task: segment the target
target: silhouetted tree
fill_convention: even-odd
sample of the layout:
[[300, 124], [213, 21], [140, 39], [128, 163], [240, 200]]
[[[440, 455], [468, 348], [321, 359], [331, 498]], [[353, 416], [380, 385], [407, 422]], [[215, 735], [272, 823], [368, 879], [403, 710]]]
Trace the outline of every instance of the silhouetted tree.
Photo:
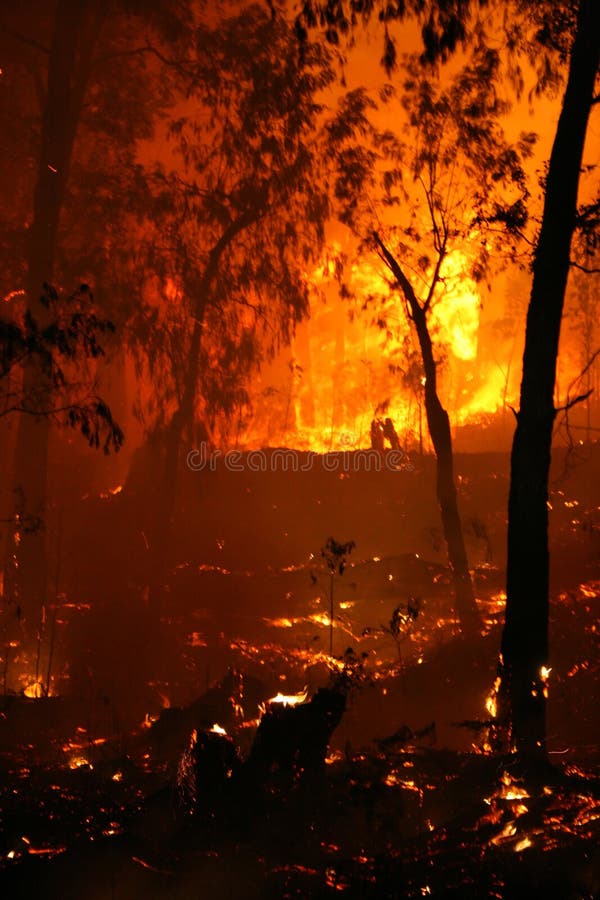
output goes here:
[[[554, 396], [559, 336], [570, 261], [571, 238], [577, 225], [596, 235], [600, 222], [597, 202], [577, 211], [577, 199], [583, 152], [590, 110], [599, 98], [594, 96], [600, 50], [600, 5], [594, 0], [559, 3], [547, 0], [532, 4], [525, 0], [498, 0], [488, 3], [477, 0], [442, 0], [420, 3], [399, 1], [387, 4], [381, 16], [384, 27], [383, 65], [390, 71], [396, 63], [396, 46], [387, 23], [415, 13], [422, 25], [425, 60], [436, 62], [473, 37], [485, 45], [486, 29], [474, 24], [471, 17], [480, 5], [491, 7], [498, 17], [507, 51], [507, 74], [517, 94], [525, 88], [522, 61], [526, 59], [536, 73], [536, 94], [554, 90], [561, 84], [564, 66], [568, 62], [568, 78], [548, 170], [544, 183], [544, 207], [539, 236], [535, 243], [532, 285], [527, 320], [520, 403], [511, 459], [506, 620], [502, 639], [501, 682], [504, 720], [512, 725], [512, 744], [524, 759], [546, 760], [546, 714], [548, 663], [549, 575], [548, 520], [548, 483], [553, 427], [556, 415]], [[298, 33], [303, 39], [308, 28], [320, 25], [334, 44], [360, 22], [370, 19], [376, 7], [370, 0], [307, 0], [298, 21]]]
[[[0, 14], [0, 41], [4, 50], [3, 65], [12, 84], [17, 86], [16, 97], [27, 101], [24, 108], [12, 105], [13, 95], [9, 92], [2, 95], [2, 115], [16, 118], [17, 126], [10, 148], [10, 173], [16, 173], [18, 217], [9, 208], [1, 214], [11, 224], [6, 240], [18, 261], [7, 272], [19, 282], [5, 285], [7, 290], [24, 290], [28, 315], [42, 331], [51, 326], [51, 313], [44, 299], [44, 284], [73, 284], [73, 272], [78, 272], [78, 280], [89, 276], [90, 244], [103, 244], [104, 238], [94, 214], [102, 207], [104, 216], [110, 191], [91, 177], [89, 187], [76, 191], [74, 177], [81, 186], [101, 157], [100, 147], [134, 146], [138, 137], [149, 136], [149, 117], [144, 118], [138, 95], [134, 106], [114, 105], [111, 114], [103, 116], [112, 85], [137, 84], [146, 59], [157, 59], [148, 37], [178, 38], [177, 19], [160, 0], [144, 10], [135, 0], [123, 0], [112, 7], [97, 0], [58, 0], [51, 4], [36, 1], [4, 8]], [[28, 513], [42, 520], [45, 516], [48, 475], [49, 418], [24, 415], [19, 420], [15, 460], [14, 484], [25, 497]], [[44, 598], [47, 575], [45, 532], [41, 530], [19, 544], [21, 596], [36, 609]], [[40, 368], [38, 354], [30, 354], [24, 361], [24, 395], [45, 394], [53, 388], [52, 373]], [[151, 109], [159, 108], [164, 95], [158, 88], [148, 97]], [[100, 231], [99, 240], [90, 240], [90, 226]], [[140, 39], [140, 19], [147, 33]], [[122, 90], [118, 97], [124, 102], [128, 91]], [[27, 138], [16, 147], [19, 134]], [[177, 11], [185, 15], [183, 0]]]
[[[435, 319], [452, 314], [453, 290], [458, 294], [464, 287], [459, 283], [470, 277], [479, 281], [489, 266], [489, 252], [498, 222], [517, 230], [526, 220], [526, 186], [521, 161], [530, 151], [532, 135], [524, 135], [515, 147], [507, 144], [499, 121], [507, 106], [499, 98], [495, 86], [500, 63], [498, 53], [485, 49], [477, 51], [445, 89], [415, 59], [410, 63], [400, 96], [401, 108], [398, 118], [407, 120], [403, 131], [378, 133], [369, 122], [369, 110], [375, 105], [362, 89], [345, 97], [339, 114], [329, 127], [340, 168], [337, 192], [342, 217], [363, 240], [363, 246], [375, 250], [392, 274], [392, 290], [401, 297], [406, 315], [415, 330], [421, 356], [426, 418], [437, 461], [437, 494], [453, 578], [457, 609], [464, 629], [473, 632], [479, 619], [472, 587], [457, 500], [450, 423], [439, 393]], [[388, 323], [394, 301], [378, 317]], [[390, 103], [394, 89], [387, 87], [384, 99]]]
[[[572, 236], [577, 220], [577, 199], [585, 138], [597, 80], [600, 57], [600, 5], [594, 0], [579, 0], [569, 55], [568, 77], [546, 178], [543, 216], [533, 260], [533, 278], [528, 313], [519, 409], [511, 459], [511, 478], [509, 506], [506, 620], [502, 640], [502, 694], [508, 702], [508, 716], [512, 724], [512, 740], [519, 754], [526, 760], [546, 759], [546, 709], [549, 654], [548, 641], [549, 598], [548, 485], [553, 428], [555, 419], [554, 391], [561, 320], [569, 268]], [[568, 33], [553, 30], [554, 3], [547, 12], [546, 29], [561, 42], [568, 40]], [[576, 12], [571, 3], [567, 12]]]
[[343, 575], [347, 562], [347, 558], [356, 546], [354, 541], [344, 542], [338, 542], [333, 537], [329, 537], [321, 551], [321, 556], [325, 561], [330, 577], [330, 603], [329, 626], [329, 655], [332, 656], [333, 652], [333, 633], [334, 611], [334, 582], [336, 574]]
[[332, 44], [337, 45], [350, 38], [357, 26], [366, 25], [375, 14], [382, 25], [383, 37], [381, 62], [389, 72], [394, 68], [397, 58], [397, 47], [395, 38], [390, 28], [393, 23], [411, 19], [416, 20], [420, 26], [423, 45], [422, 59], [430, 63], [444, 60], [470, 37], [469, 27], [472, 10], [487, 5], [488, 0], [390, 0], [383, 6], [373, 0], [304, 0], [296, 20], [296, 31], [301, 41], [305, 41], [309, 30], [319, 27]]
[[[49, 420], [79, 430], [91, 446], [107, 451], [120, 449], [124, 435], [113, 419], [109, 408], [97, 394], [93, 370], [86, 371], [86, 364], [104, 356], [102, 337], [115, 331], [112, 323], [97, 316], [92, 307], [93, 298], [87, 286], [83, 285], [69, 298], [59, 300], [56, 290], [45, 284], [41, 302], [47, 313], [47, 323], [42, 327], [27, 310], [24, 315], [6, 315], [5, 309], [0, 316], [0, 418], [16, 413]], [[23, 378], [23, 367], [34, 360], [37, 369], [45, 376], [32, 385]]]
[[[156, 420], [164, 438], [160, 504], [155, 532], [155, 551], [159, 561], [156, 578], [164, 578], [164, 554], [168, 554], [166, 534], [175, 513], [178, 468], [185, 441], [189, 450], [196, 439], [210, 441], [215, 417], [236, 411], [247, 402], [244, 382], [251, 370], [291, 336], [296, 322], [308, 313], [309, 287], [307, 269], [319, 256], [329, 209], [327, 193], [317, 176], [317, 125], [321, 109], [317, 95], [333, 78], [326, 51], [317, 45], [308, 46], [301, 61], [292, 30], [282, 14], [252, 6], [215, 23], [209, 16], [197, 25], [193, 48], [180, 72], [191, 108], [168, 126], [173, 163], [158, 165], [151, 183], [149, 202], [154, 225], [142, 245], [150, 270], [155, 273], [157, 290], [168, 302], [142, 311], [139, 334], [148, 337], [138, 345], [143, 366], [150, 373], [161, 412]], [[139, 212], [146, 219], [145, 205]]]

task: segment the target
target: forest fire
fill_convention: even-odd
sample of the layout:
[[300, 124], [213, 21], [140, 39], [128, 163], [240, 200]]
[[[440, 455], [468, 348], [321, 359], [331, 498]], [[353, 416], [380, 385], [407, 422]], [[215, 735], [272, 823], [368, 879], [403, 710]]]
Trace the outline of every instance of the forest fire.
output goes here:
[[[321, 453], [371, 447], [371, 422], [379, 416], [389, 417], [404, 447], [416, 447], [419, 439], [427, 441], [423, 404], [424, 379], [411, 372], [413, 348], [409, 321], [403, 321], [390, 304], [391, 321], [382, 328], [382, 309], [357, 306], [349, 320], [344, 303], [338, 298], [335, 281], [320, 268], [315, 275], [314, 286], [327, 291], [327, 306], [315, 300], [308, 322], [300, 324], [292, 348], [291, 362], [282, 354], [262, 376], [252, 395], [256, 412], [251, 429], [238, 434], [239, 445], [247, 449], [264, 447], [265, 443]], [[469, 261], [459, 252], [449, 260], [444, 305], [436, 308], [433, 325], [448, 353], [444, 376], [455, 426], [473, 425], [492, 417], [514, 401], [515, 385], [508, 386], [500, 367], [483, 362], [478, 346], [481, 299], [475, 284], [465, 277]], [[386, 282], [372, 265], [365, 263], [351, 272], [350, 289], [358, 297], [385, 297], [389, 289]], [[477, 375], [468, 363], [478, 361]], [[514, 381], [519, 372], [511, 373]]]
[[599, 232], [600, 6], [596, 0], [412, 0], [390, 3], [168, 0], [140, 4], [27, 0], [0, 10], [0, 172], [6, 201], [0, 205], [0, 704], [0, 895], [9, 897], [217, 897], [510, 900], [522, 897], [600, 898], [600, 749], [597, 712], [600, 677], [600, 431]]

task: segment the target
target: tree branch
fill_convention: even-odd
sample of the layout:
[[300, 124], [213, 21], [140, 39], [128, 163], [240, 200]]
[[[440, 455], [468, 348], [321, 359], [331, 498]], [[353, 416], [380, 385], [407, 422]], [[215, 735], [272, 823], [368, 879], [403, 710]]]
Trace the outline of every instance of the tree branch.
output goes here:
[[566, 403], [565, 405], [555, 409], [555, 413], [557, 414], [561, 412], [567, 412], [576, 405], [588, 399], [594, 391], [591, 389], [582, 394], [578, 395], [571, 400]]
[[589, 371], [596, 360], [600, 355], [600, 348], [597, 348], [591, 355], [588, 360], [586, 364], [577, 377], [571, 382], [567, 391], [567, 397], [571, 390], [577, 383], [581, 381], [584, 375]]
[[426, 300], [423, 305], [423, 309], [426, 311], [430, 308], [438, 281], [439, 283], [440, 277], [441, 267], [445, 258], [446, 252], [447, 233], [445, 233], [443, 242], [438, 252], [438, 257]]
[[198, 298], [194, 317], [198, 322], [202, 322], [204, 318], [204, 311], [210, 302], [208, 295], [213, 280], [216, 276], [219, 263], [224, 252], [237, 235], [258, 221], [266, 209], [268, 194], [268, 188], [266, 184], [260, 192], [256, 203], [251, 207], [245, 210], [233, 220], [229, 224], [211, 250], [207, 264], [199, 285]]
[[6, 34], [14, 38], [20, 42], [32, 47], [37, 50], [49, 55], [50, 51], [48, 47], [28, 36], [3, 24], [0, 26], [2, 31]]
[[574, 268], [587, 274], [600, 274], [600, 267], [587, 267], [575, 262], [572, 260], [570, 260], [569, 265]]
[[193, 81], [195, 76], [193, 66], [193, 62], [189, 60], [174, 60], [166, 56], [152, 44], [147, 40], [145, 45], [130, 51], [124, 51], [118, 54], [107, 54], [98, 58], [95, 62], [95, 65], [105, 61], [109, 61], [119, 55], [139, 55], [148, 53], [156, 57], [163, 65], [176, 71]]
[[438, 225], [435, 214], [435, 210], [433, 202], [433, 198], [431, 195], [431, 191], [426, 185], [421, 175], [419, 175], [418, 179], [423, 189], [425, 196], [433, 229], [434, 243], [435, 249], [439, 251], [441, 244]]
[[154, 52], [150, 45], [148, 44], [143, 46], [127, 50], [117, 51], [99, 56], [94, 60], [93, 68], [104, 63], [123, 58], [136, 56]]
[[402, 269], [394, 256], [385, 245], [377, 231], [373, 231], [372, 235], [379, 250], [379, 254], [394, 276], [409, 304], [412, 310], [421, 308], [411, 283], [406, 277]]

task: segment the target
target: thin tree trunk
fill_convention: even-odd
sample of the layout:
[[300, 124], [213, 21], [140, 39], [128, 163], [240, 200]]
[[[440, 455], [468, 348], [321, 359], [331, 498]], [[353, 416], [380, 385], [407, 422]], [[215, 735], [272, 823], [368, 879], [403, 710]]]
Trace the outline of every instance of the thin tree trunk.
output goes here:
[[335, 437], [339, 437], [338, 433], [345, 423], [344, 393], [343, 389], [344, 379], [345, 349], [345, 326], [344, 311], [342, 317], [335, 327], [335, 346], [331, 380], [332, 398], [330, 449], [333, 445]]
[[472, 585], [458, 504], [454, 475], [452, 438], [448, 414], [442, 405], [437, 392], [437, 373], [425, 311], [417, 306], [413, 310], [413, 319], [420, 346], [425, 377], [425, 408], [428, 427], [436, 457], [437, 467], [436, 488], [442, 523], [452, 574], [457, 610], [464, 632], [475, 633], [480, 621]]
[[186, 434], [191, 437], [196, 401], [201, 345], [202, 323], [196, 319], [193, 329], [183, 393], [181, 401], [168, 426], [165, 443], [163, 477], [159, 492], [159, 501], [157, 511], [157, 519], [154, 531], [154, 544], [153, 559], [154, 565], [152, 590], [160, 597], [165, 587], [168, 574], [168, 567], [173, 555], [174, 532], [181, 449]]
[[512, 739], [520, 756], [525, 760], [546, 759], [546, 691], [544, 667], [548, 666], [549, 573], [548, 522], [548, 482], [555, 408], [553, 403], [561, 320], [568, 274], [571, 240], [576, 218], [578, 185], [588, 121], [600, 56], [600, 3], [596, 0], [581, 0], [566, 89], [549, 165], [542, 225], [533, 263], [533, 280], [528, 311], [520, 401], [511, 459], [511, 478], [509, 505], [506, 620], [502, 639], [502, 696], [512, 724]]
[[[49, 55], [46, 100], [42, 113], [40, 153], [32, 219], [28, 239], [26, 292], [28, 312], [42, 325], [48, 321], [48, 312], [41, 300], [44, 283], [51, 283], [53, 279], [60, 217], [77, 124], [89, 69], [89, 59], [82, 65], [79, 58], [82, 25], [88, 4], [79, 0], [59, 0], [56, 9], [52, 41]], [[37, 518], [41, 524], [32, 534], [21, 531], [19, 549], [19, 602], [30, 619], [37, 614], [45, 600], [47, 583], [46, 512], [49, 433], [50, 424], [47, 418], [24, 414], [20, 417], [15, 451], [14, 484], [17, 493], [15, 513], [23, 509], [28, 516]], [[43, 404], [51, 387], [50, 378], [42, 374], [34, 361], [23, 371], [23, 395], [34, 402], [38, 396]], [[85, 47], [85, 53], [91, 55], [91, 47]]]
[[300, 424], [311, 429], [315, 424], [315, 406], [311, 348], [310, 341], [310, 319], [306, 319], [297, 330], [297, 344], [299, 360], [302, 370], [302, 385], [300, 393]]
[[[471, 635], [478, 629], [480, 618], [475, 599], [470, 575], [454, 479], [452, 438], [448, 414], [441, 403], [437, 391], [437, 371], [427, 321], [427, 305], [420, 304], [410, 283], [394, 256], [375, 232], [374, 238], [387, 264], [394, 275], [408, 305], [419, 343], [425, 378], [425, 409], [429, 431], [437, 461], [437, 497], [440, 509], [443, 529], [453, 580], [457, 612], [464, 632]], [[444, 257], [441, 253], [437, 265], [438, 275]], [[429, 295], [433, 297], [434, 280]]]
[[191, 437], [193, 428], [200, 371], [200, 358], [202, 335], [206, 312], [210, 304], [221, 258], [238, 235], [257, 221], [263, 210], [263, 204], [267, 198], [265, 193], [256, 207], [245, 210], [227, 227], [210, 252], [205, 269], [197, 285], [190, 286], [189, 273], [183, 278], [190, 295], [193, 289], [196, 299], [194, 314], [194, 323], [182, 396], [177, 409], [168, 427], [165, 447], [164, 476], [160, 487], [154, 536], [152, 583], [151, 588], [159, 597], [163, 593], [172, 552], [177, 501], [177, 491], [182, 441], [186, 433]]

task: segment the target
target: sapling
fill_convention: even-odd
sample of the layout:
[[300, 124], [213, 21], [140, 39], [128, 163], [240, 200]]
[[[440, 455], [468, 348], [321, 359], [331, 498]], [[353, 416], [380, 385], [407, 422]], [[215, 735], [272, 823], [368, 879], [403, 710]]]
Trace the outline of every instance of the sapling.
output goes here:
[[356, 545], [354, 541], [343, 543], [337, 542], [333, 537], [329, 537], [326, 542], [325, 546], [321, 549], [321, 556], [325, 559], [330, 576], [330, 609], [329, 622], [330, 630], [329, 655], [332, 656], [333, 646], [334, 597], [334, 581], [336, 573], [343, 575], [348, 557]]
[[390, 634], [393, 638], [396, 644], [398, 655], [399, 663], [402, 664], [402, 656], [401, 645], [403, 640], [405, 640], [411, 627], [419, 616], [421, 600], [417, 597], [410, 596], [405, 607], [401, 604], [397, 606], [394, 610], [388, 627], [384, 627], [383, 630]]

